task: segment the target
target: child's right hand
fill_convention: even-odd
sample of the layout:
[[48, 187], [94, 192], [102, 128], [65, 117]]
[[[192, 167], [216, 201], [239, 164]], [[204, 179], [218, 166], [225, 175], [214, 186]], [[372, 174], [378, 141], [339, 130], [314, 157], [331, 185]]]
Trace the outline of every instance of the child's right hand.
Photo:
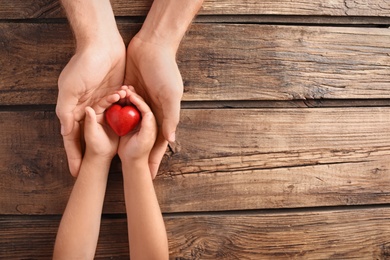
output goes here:
[[127, 162], [132, 163], [142, 161], [148, 164], [149, 156], [157, 137], [157, 124], [154, 116], [150, 108], [144, 101], [141, 97], [132, 90], [128, 89], [126, 98], [130, 102], [137, 107], [141, 114], [141, 122], [139, 127], [135, 130], [120, 138], [120, 141], [118, 150], [118, 154], [122, 162]]
[[86, 143], [86, 150], [85, 155], [89, 155], [95, 158], [112, 160], [111, 159], [115, 156], [117, 152], [119, 142], [119, 138], [113, 131], [106, 123], [104, 119], [104, 113], [106, 109], [126, 96], [126, 90], [122, 89], [112, 94], [105, 96], [93, 107], [86, 107], [85, 110], [86, 115], [85, 119], [84, 130], [84, 136]]

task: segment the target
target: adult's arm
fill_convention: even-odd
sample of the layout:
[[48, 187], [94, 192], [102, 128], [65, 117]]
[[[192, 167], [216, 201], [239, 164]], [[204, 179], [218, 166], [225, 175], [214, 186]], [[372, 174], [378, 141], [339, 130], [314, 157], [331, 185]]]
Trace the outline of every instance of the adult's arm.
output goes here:
[[134, 86], [137, 92], [144, 98], [151, 108], [156, 117], [159, 128], [159, 132], [158, 137], [150, 156], [149, 163], [153, 179], [157, 173], [159, 165], [167, 147], [168, 142], [174, 142], [176, 129], [179, 121], [180, 113], [180, 104], [183, 93], [183, 81], [178, 67], [176, 61], [176, 54], [183, 37], [188, 29], [193, 19], [201, 7], [203, 0], [154, 0], [150, 10], [141, 29], [131, 41], [128, 47], [127, 52], [125, 83]]
[[77, 176], [81, 164], [82, 156], [80, 132], [80, 121], [84, 118], [86, 106], [92, 106], [103, 97], [115, 90], [120, 88], [123, 82], [125, 67], [126, 52], [124, 43], [117, 27], [111, 5], [109, 0], [61, 0], [73, 31], [76, 41], [76, 52], [59, 76], [58, 84], [59, 90], [56, 111], [61, 124], [61, 133], [62, 133], [70, 171], [73, 176]]

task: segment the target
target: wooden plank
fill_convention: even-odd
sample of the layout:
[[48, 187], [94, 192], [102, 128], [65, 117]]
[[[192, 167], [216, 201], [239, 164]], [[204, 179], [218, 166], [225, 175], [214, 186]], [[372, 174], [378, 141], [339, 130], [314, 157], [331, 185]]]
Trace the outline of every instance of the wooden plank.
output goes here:
[[0, 19], [23, 19], [46, 18], [51, 18], [66, 17], [59, 0], [35, 0], [31, 1], [17, 0], [14, 1], [0, 0], [0, 6], [2, 7], [0, 10]]
[[1, 131], [0, 140], [0, 169], [2, 180], [0, 183], [0, 188], [4, 194], [0, 201], [1, 214], [49, 214], [55, 212], [60, 212], [64, 210], [65, 202], [69, 196], [73, 181], [67, 169], [67, 163], [62, 143], [62, 138], [59, 132], [59, 123], [55, 117], [55, 112], [35, 111], [30, 112], [20, 111], [14, 112], [0, 112], [0, 127]]
[[300, 213], [272, 214], [246, 214], [229, 216], [221, 215], [210, 215], [195, 217], [190, 217], [184, 221], [180, 218], [174, 218], [166, 220], [169, 237], [170, 249], [174, 257], [182, 259], [324, 259], [384, 259], [388, 257], [389, 241], [390, 240], [388, 223], [389, 219], [389, 209], [362, 210], [317, 212], [304, 211]]
[[[390, 172], [389, 163], [390, 154], [388, 153], [380, 159], [369, 158], [370, 162], [357, 162], [311, 166], [292, 167], [268, 169], [239, 170], [226, 173], [227, 169], [223, 169], [219, 172], [211, 174], [188, 174], [172, 177], [160, 178], [156, 179], [156, 188], [163, 212], [211, 211], [215, 210], [222, 211], [226, 209], [232, 210], [274, 208], [294, 208], [324, 206], [382, 204], [390, 202], [390, 191], [388, 187], [390, 180], [388, 176]], [[243, 157], [243, 161], [252, 159]], [[237, 164], [237, 168], [242, 166]]]
[[387, 98], [389, 93], [390, 73], [390, 47], [389, 29], [356, 28], [305, 27], [249, 25], [214, 25], [194, 25], [188, 35], [178, 56], [178, 62], [183, 74], [185, 89], [184, 100], [273, 100], [314, 99]]
[[[0, 259], [52, 259], [52, 254], [56, 235], [60, 220], [60, 216], [39, 217], [25, 216], [21, 217], [13, 216], [6, 216], [2, 215], [0, 218]], [[114, 219], [107, 218], [103, 218], [100, 232], [100, 236], [95, 259], [129, 259], [129, 252], [128, 245], [126, 219], [122, 217]]]
[[0, 50], [0, 67], [2, 68], [0, 74], [0, 104], [4, 105], [41, 104], [52, 104], [56, 103], [57, 89], [57, 82], [60, 72], [72, 56], [74, 47], [72, 33], [68, 25], [62, 24], [30, 24], [16, 23], [4, 24], [0, 24], [0, 43], [2, 47]]
[[[185, 86], [183, 101], [234, 100], [283, 100], [306, 99], [379, 99], [390, 98], [390, 44], [389, 29], [371, 28], [352, 28], [254, 25], [195, 24], [184, 39], [178, 55], [178, 63], [181, 70]], [[5, 105], [38, 104], [55, 104], [56, 100], [58, 75], [73, 53], [73, 41], [71, 31], [66, 24], [27, 24], [1, 23], [0, 28], [0, 36], [1, 42], [0, 59], [0, 104]], [[136, 33], [140, 25], [121, 23], [120, 28], [126, 42]]]
[[[379, 0], [369, 2], [362, 0], [355, 1], [347, 0], [346, 1], [340, 0], [333, 1], [329, 0], [324, 1], [316, 0], [311, 1], [307, 0], [296, 1], [280, 0], [274, 1], [270, 0], [264, 1], [260, 1], [216, 0], [205, 0], [199, 13], [201, 15], [281, 15], [322, 16], [375, 16], [390, 17], [390, 5]], [[112, 2], [115, 14], [118, 16], [139, 15], [145, 15], [149, 9], [151, 0], [139, 1], [133, 1], [131, 4], [124, 0], [114, 0]]]
[[[368, 16], [364, 17], [360, 16], [321, 16], [285, 15], [227, 15], [221, 14], [219, 15], [199, 15], [194, 18], [193, 23], [214, 23], [247, 24], [271, 24], [290, 25], [288, 24], [297, 25], [304, 25], [311, 26], [320, 25], [322, 26], [327, 25], [332, 26], [336, 25], [348, 27], [373, 27], [388, 28], [390, 23], [390, 17], [372, 16]], [[122, 18], [125, 19], [132, 19], [130, 18]]]
[[[195, 110], [183, 111], [176, 146], [171, 147], [172, 154], [161, 168], [162, 184], [157, 186], [164, 211], [223, 210], [228, 204], [230, 209], [259, 208], [302, 207], [321, 205], [326, 201], [326, 205], [370, 204], [373, 197], [382, 203], [389, 203], [389, 191], [385, 186], [389, 186], [390, 178], [386, 175], [390, 170], [389, 160], [390, 156], [390, 110], [386, 108], [367, 109], [363, 108], [324, 108], [322, 109], [297, 109]], [[375, 185], [375, 176], [379, 176], [380, 181]]]
[[[228, 214], [187, 215], [169, 216], [164, 217], [167, 229], [170, 251], [170, 259], [324, 259], [388, 259], [390, 250], [390, 230], [389, 221], [390, 211], [388, 207], [378, 208], [335, 210], [322, 210], [282, 212], [260, 212]], [[0, 216], [0, 259], [50, 259], [54, 242], [55, 235], [59, 221], [58, 217], [44, 217], [24, 218], [12, 216]], [[128, 249], [125, 217], [117, 218], [107, 218], [103, 217], [96, 259], [123, 259], [128, 258]]]
[[[176, 212], [305, 207], [347, 205], [380, 204], [390, 203], [390, 107], [379, 108], [368, 107], [364, 108], [276, 109], [183, 109], [175, 146], [171, 146], [162, 163], [159, 174], [155, 182], [159, 199], [164, 212]], [[67, 170], [66, 158], [62, 147], [58, 122], [53, 112], [33, 111], [0, 112], [0, 173], [2, 177], [0, 184], [0, 214], [57, 214], [62, 213], [74, 181]], [[124, 213], [123, 192], [119, 161], [115, 160], [112, 166], [104, 213]]]
[[[329, 0], [325, 1], [317, 0], [304, 0], [296, 1], [282, 0], [274, 1], [270, 0], [264, 1], [211, 0], [205, 0], [202, 8], [199, 14], [216, 15], [226, 14], [239, 15], [310, 15], [333, 16], [377, 16], [390, 17], [390, 6], [388, 2], [379, 0], [373, 0], [368, 2], [364, 0], [353, 1], [351, 0]], [[58, 0], [16, 0], [10, 1], [4, 0], [0, 0], [0, 6], [2, 6], [0, 13], [0, 19], [18, 19], [41, 18], [52, 18], [65, 17]], [[147, 14], [152, 2], [151, 0], [135, 0], [130, 2], [125, 0], [113, 0], [112, 3], [116, 16], [143, 16]]]

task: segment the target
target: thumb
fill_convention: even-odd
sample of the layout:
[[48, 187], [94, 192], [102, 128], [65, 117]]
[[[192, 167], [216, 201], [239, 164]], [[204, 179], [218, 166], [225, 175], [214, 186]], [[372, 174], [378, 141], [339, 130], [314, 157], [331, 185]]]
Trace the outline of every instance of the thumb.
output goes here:
[[73, 104], [78, 102], [74, 100], [73, 96], [65, 92], [61, 91], [61, 89], [60, 88], [57, 101], [56, 112], [58, 118], [59, 118], [61, 126], [61, 134], [64, 136], [68, 135], [72, 132], [74, 127], [75, 127], [75, 117], [73, 112], [75, 108], [75, 106], [77, 105]]
[[71, 104], [72, 98], [69, 102], [69, 96], [65, 93], [61, 94], [59, 93], [56, 109], [56, 114], [60, 121], [61, 127], [61, 133], [63, 137], [64, 146], [66, 153], [68, 161], [69, 169], [73, 177], [77, 177], [80, 167], [82, 158], [82, 154], [80, 134], [80, 126], [78, 122], [76, 122], [73, 111], [75, 106]]
[[57, 116], [59, 119], [61, 126], [61, 135], [65, 136], [68, 135], [72, 132], [74, 125], [74, 116], [72, 112], [66, 113], [65, 111], [65, 113], [57, 109], [56, 112]]
[[96, 114], [94, 110], [90, 107], [86, 107], [85, 110], [86, 115], [85, 120], [85, 130], [88, 131], [90, 130], [92, 126], [93, 126], [97, 123]]
[[179, 122], [180, 116], [180, 99], [178, 100], [173, 102], [169, 102], [167, 106], [163, 108], [163, 114], [162, 131], [164, 138], [169, 142], [175, 142], [176, 136], [176, 129]]

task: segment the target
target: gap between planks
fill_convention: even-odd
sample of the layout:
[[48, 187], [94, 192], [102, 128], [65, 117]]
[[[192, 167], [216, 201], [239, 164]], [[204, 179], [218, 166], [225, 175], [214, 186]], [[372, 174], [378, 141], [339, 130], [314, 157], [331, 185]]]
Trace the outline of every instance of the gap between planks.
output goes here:
[[321, 26], [354, 27], [377, 27], [388, 28], [390, 25], [390, 17], [370, 17], [350, 16], [346, 17], [338, 16], [315, 16], [281, 15], [199, 15], [194, 19], [194, 23], [214, 23], [237, 24], [259, 24], [301, 26]]
[[[262, 215], [278, 215], [291, 214], [314, 213], [342, 212], [363, 211], [386, 209], [390, 209], [390, 204], [386, 203], [387, 204], [372, 204], [340, 206], [322, 206], [314, 207], [292, 208], [281, 208], [259, 209], [235, 210], [204, 211], [184, 212], [168, 212], [170, 213], [162, 212], [163, 216], [168, 218], [183, 217], [212, 216], [239, 216]], [[33, 215], [4, 214], [0, 214], [0, 221], [5, 219], [22, 220], [31, 220], [32, 215], [35, 219], [56, 219], [60, 221], [62, 214], [53, 214]], [[126, 218], [126, 213], [102, 213], [102, 219], [121, 219]]]
[[[282, 101], [260, 100], [256, 100], [224, 101], [181, 101], [181, 109], [236, 109], [249, 108], [253, 109], [260, 108], [258, 109], [269, 108], [271, 109], [276, 108], [325, 108], [364, 107], [390, 107], [390, 99], [317, 99], [307, 99], [305, 100], [290, 100]], [[41, 105], [0, 105], [0, 112], [19, 111], [55, 111], [56, 105], [53, 104]]]
[[[253, 24], [276, 25], [302, 26], [351, 27], [363, 27], [386, 28], [390, 27], [390, 17], [372, 17], [350, 16], [346, 17], [338, 16], [309, 16], [287, 15], [199, 15], [194, 18], [193, 23], [207, 23], [230, 24]], [[0, 19], [0, 23], [33, 23], [56, 24], [67, 24], [68, 20], [64, 17], [58, 18], [36, 18], [14, 19]], [[144, 16], [116, 16], [116, 21], [119, 23], [129, 23], [142, 24], [146, 17]]]

